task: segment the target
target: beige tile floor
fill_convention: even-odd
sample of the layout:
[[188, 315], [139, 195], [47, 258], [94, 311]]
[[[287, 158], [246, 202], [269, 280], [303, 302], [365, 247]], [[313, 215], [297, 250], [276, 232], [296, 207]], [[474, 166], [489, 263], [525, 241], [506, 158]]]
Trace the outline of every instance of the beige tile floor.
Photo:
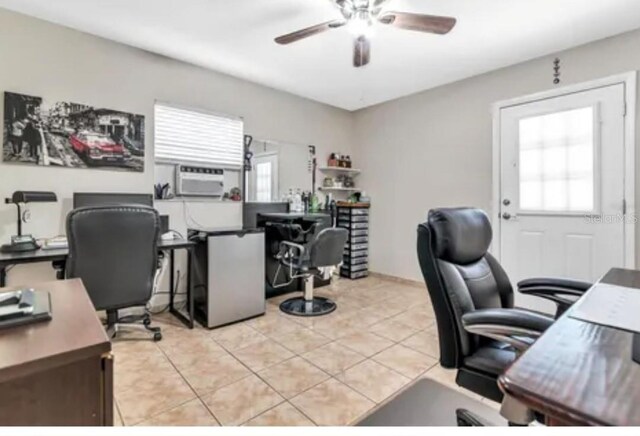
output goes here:
[[163, 340], [157, 343], [149, 341], [116, 341], [113, 345], [115, 360], [115, 418], [118, 425], [282, 425], [351, 425], [420, 377], [429, 377], [482, 401], [487, 401], [456, 387], [454, 380], [455, 374], [438, 366], [438, 341], [433, 313], [426, 289], [371, 277], [357, 281], [340, 279], [317, 293], [335, 299], [339, 309], [327, 316], [312, 318], [292, 317], [279, 311], [278, 304], [290, 295], [269, 299], [265, 316], [219, 329], [207, 330], [199, 326], [190, 331], [168, 314], [154, 316], [154, 323], [163, 329]]

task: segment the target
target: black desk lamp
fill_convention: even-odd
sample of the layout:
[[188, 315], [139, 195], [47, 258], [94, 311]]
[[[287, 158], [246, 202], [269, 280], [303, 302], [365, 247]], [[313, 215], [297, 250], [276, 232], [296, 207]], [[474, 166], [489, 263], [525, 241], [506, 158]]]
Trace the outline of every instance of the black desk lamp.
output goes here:
[[30, 235], [22, 235], [22, 225], [23, 219], [21, 204], [37, 202], [57, 202], [56, 194], [52, 192], [34, 191], [15, 191], [11, 198], [5, 198], [5, 204], [15, 204], [17, 208], [17, 224], [18, 234], [11, 237], [11, 243], [0, 246], [0, 251], [7, 253], [23, 252], [37, 250], [39, 247], [34, 238]]

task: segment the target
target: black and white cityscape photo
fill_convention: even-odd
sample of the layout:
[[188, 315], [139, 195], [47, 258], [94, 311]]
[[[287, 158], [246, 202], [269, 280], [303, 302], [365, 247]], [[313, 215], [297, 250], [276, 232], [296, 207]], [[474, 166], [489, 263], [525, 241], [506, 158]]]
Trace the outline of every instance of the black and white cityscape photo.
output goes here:
[[9, 92], [5, 92], [4, 109], [3, 162], [10, 163], [81, 168], [104, 168], [143, 172], [145, 147], [144, 134], [144, 116], [120, 111], [64, 101], [50, 102], [39, 97]]

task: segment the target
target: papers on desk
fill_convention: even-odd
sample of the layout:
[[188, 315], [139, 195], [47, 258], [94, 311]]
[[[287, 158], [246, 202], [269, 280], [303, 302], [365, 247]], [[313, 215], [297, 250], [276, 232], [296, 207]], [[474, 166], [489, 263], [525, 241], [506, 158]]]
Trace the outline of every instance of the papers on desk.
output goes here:
[[588, 322], [615, 328], [636, 333], [640, 333], [640, 289], [617, 286], [599, 283], [592, 289], [580, 300], [576, 303], [569, 316], [573, 318]]
[[68, 248], [68, 242], [66, 236], [59, 236], [44, 240], [41, 247], [44, 250], [48, 250], [61, 249]]

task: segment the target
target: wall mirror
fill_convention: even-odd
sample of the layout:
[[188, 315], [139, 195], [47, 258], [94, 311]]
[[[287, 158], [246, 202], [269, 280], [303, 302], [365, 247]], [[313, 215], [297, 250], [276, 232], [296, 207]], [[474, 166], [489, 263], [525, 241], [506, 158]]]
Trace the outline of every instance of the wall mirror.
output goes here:
[[294, 193], [298, 190], [302, 191], [311, 191], [313, 183], [313, 167], [311, 151], [309, 145], [296, 144], [279, 141], [254, 138], [248, 150], [252, 153], [250, 163], [245, 174], [246, 202], [283, 202], [290, 191]]

